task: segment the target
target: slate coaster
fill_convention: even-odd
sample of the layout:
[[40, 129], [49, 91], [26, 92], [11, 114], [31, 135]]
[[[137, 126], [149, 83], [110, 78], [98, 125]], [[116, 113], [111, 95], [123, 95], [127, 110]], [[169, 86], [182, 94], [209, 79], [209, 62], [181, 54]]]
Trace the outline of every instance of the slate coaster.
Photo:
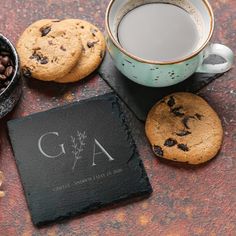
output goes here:
[[124, 116], [119, 105], [118, 98], [113, 94], [105, 95], [75, 103], [8, 122], [9, 133], [14, 152], [17, 165], [20, 175], [32, 220], [35, 225], [40, 225], [99, 208], [105, 205], [129, 198], [149, 194], [153, 191], [141, 160], [137, 152], [136, 147], [126, 124]]
[[[171, 93], [181, 91], [196, 92], [223, 74], [208, 74], [196, 73], [192, 76], [186, 80], [176, 85], [171, 86], [163, 88], [152, 88], [143, 86], [135, 83], [128, 79], [122, 74], [117, 70], [112, 61], [109, 53], [106, 53], [106, 56], [100, 68], [99, 69], [99, 73], [101, 76], [107, 83], [117, 94], [130, 109], [139, 120], [145, 121], [147, 116], [148, 112], [156, 102], [160, 100], [165, 96]], [[206, 63], [213, 64], [221, 63], [223, 59], [213, 56], [207, 60]]]

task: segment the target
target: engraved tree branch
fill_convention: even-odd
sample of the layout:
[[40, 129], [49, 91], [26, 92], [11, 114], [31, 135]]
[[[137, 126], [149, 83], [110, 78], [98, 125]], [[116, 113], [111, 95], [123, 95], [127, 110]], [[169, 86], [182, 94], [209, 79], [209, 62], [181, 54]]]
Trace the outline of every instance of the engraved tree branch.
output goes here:
[[86, 146], [85, 140], [87, 137], [85, 131], [82, 133], [81, 134], [78, 130], [76, 136], [76, 137], [71, 136], [72, 150], [72, 155], [73, 153], [75, 160], [74, 158], [74, 163], [72, 168], [73, 172], [75, 168], [78, 160], [82, 158], [81, 153], [83, 152], [84, 148], [85, 144]]

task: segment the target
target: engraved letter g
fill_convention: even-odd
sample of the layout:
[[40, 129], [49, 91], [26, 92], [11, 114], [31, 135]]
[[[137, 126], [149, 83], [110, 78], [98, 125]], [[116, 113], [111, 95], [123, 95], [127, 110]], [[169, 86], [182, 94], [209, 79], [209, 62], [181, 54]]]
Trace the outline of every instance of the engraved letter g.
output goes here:
[[45, 157], [50, 158], [56, 158], [66, 153], [64, 148], [64, 144], [60, 144], [59, 146], [61, 147], [61, 151], [58, 155], [54, 155], [54, 156], [48, 154], [43, 151], [41, 143], [43, 138], [49, 135], [54, 135], [59, 136], [58, 132], [49, 132], [47, 133], [46, 133], [39, 138], [38, 143], [38, 147], [40, 151]]

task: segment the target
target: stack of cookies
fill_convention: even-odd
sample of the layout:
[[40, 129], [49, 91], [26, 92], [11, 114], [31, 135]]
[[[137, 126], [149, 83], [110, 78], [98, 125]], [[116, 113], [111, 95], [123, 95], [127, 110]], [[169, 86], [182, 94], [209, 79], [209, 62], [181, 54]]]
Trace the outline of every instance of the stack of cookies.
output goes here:
[[105, 40], [103, 35], [97, 27], [86, 21], [78, 19], [68, 19], [64, 20], [50, 19], [43, 19], [32, 24], [22, 34], [17, 44], [17, 50], [19, 54], [23, 73], [25, 77], [33, 77], [33, 78], [45, 81], [52, 81], [62, 83], [76, 82], [86, 77], [90, 74], [100, 65], [105, 53]]

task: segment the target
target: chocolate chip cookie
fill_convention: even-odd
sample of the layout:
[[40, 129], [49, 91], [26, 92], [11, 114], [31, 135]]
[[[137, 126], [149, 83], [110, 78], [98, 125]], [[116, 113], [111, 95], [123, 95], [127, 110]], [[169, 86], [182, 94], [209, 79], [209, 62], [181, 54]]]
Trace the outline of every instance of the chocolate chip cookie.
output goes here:
[[221, 146], [223, 135], [223, 130], [220, 119], [216, 113], [207, 103], [207, 102], [200, 97], [196, 95], [188, 93], [175, 93], [166, 97], [155, 105], [150, 111], [147, 118], [145, 126], [146, 134], [152, 146], [152, 148], [155, 154], [160, 157], [175, 161], [184, 162], [191, 164], [199, 164], [207, 161], [213, 158], [218, 152]]
[[82, 46], [79, 33], [74, 25], [64, 20], [55, 20], [45, 19], [36, 22], [29, 26], [23, 33], [19, 39], [17, 45], [17, 49], [20, 57], [22, 69], [25, 76], [29, 77], [33, 77], [40, 80], [51, 81], [62, 77], [69, 73], [78, 61], [79, 58], [82, 51]]
[[77, 19], [70, 19], [64, 20], [70, 24], [74, 24], [77, 28], [77, 32], [79, 33], [83, 47], [82, 54], [75, 67], [65, 76], [61, 78], [56, 80], [55, 82], [63, 83], [74, 82], [78, 81], [84, 78], [93, 72], [100, 64], [103, 59], [105, 52], [105, 40], [103, 35], [99, 29], [95, 26], [89, 22]]

